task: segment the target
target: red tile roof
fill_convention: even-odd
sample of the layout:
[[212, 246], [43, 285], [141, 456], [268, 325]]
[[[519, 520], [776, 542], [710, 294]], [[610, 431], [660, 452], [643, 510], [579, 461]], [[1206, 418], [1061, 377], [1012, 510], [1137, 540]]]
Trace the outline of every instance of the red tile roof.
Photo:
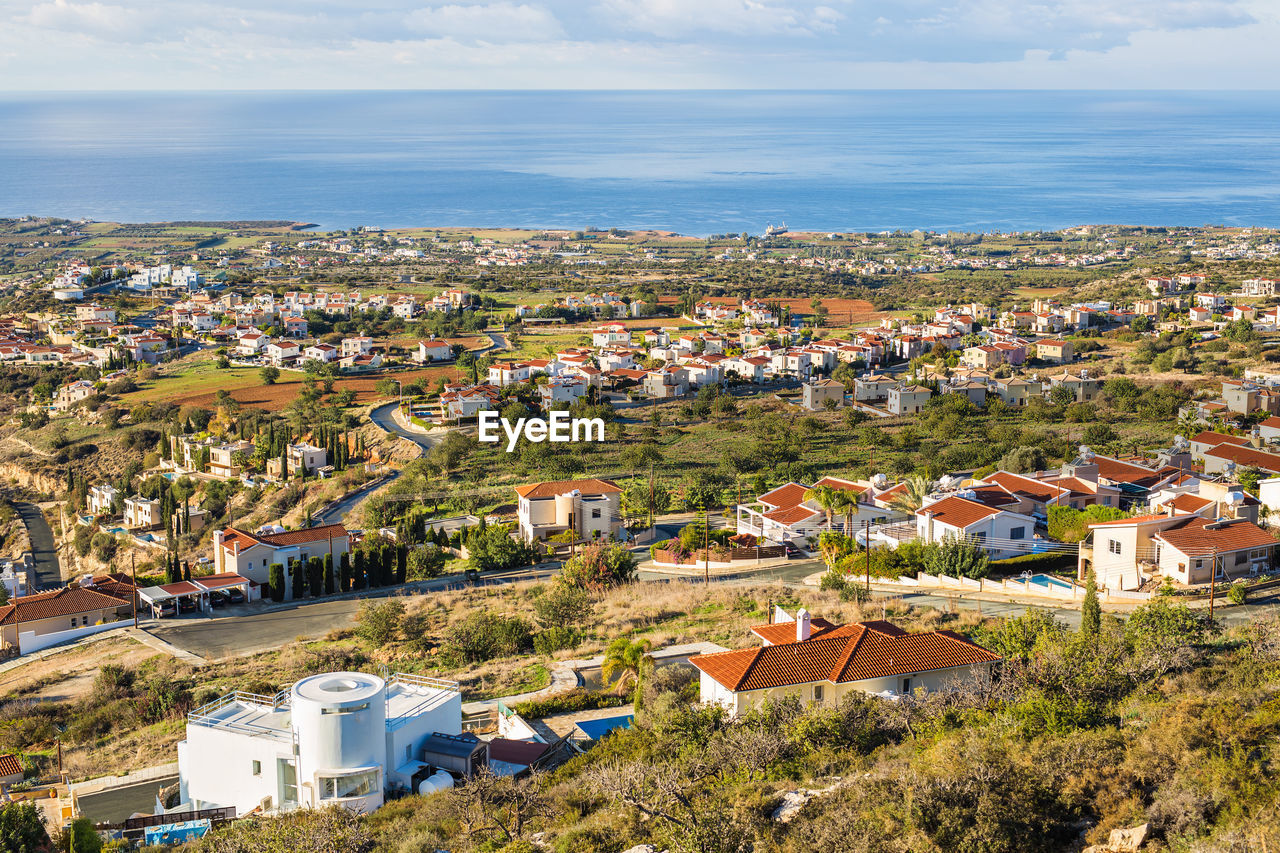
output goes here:
[[809, 489], [802, 484], [790, 482], [759, 496], [757, 500], [761, 503], [780, 508], [793, 507], [803, 502], [805, 493]]
[[827, 486], [834, 489], [852, 491], [858, 494], [861, 494], [867, 491], [867, 487], [847, 480], [828, 476], [824, 476], [814, 484], [814, 489], [823, 486]]
[[793, 506], [783, 507], [764, 513], [765, 518], [787, 525], [793, 524], [821, 514], [818, 510], [811, 509], [803, 504], [798, 504]]
[[771, 688], [820, 681], [843, 683], [998, 661], [999, 656], [950, 631], [909, 634], [888, 622], [871, 621], [833, 629], [808, 640], [747, 649], [693, 656], [690, 663], [733, 692]]
[[46, 619], [112, 609], [129, 604], [129, 600], [88, 589], [77, 587], [70, 587], [57, 590], [16, 597], [7, 605], [0, 607], [0, 624], [26, 623]]
[[998, 484], [1015, 495], [1039, 502], [1046, 502], [1062, 495], [1067, 489], [1047, 482], [1041, 481], [1002, 471], [998, 471], [984, 478], [988, 482]]
[[951, 496], [924, 507], [917, 511], [917, 515], [931, 513], [935, 520], [950, 526], [963, 529], [979, 521], [996, 514], [1002, 510], [981, 503], [956, 496]]
[[20, 776], [23, 772], [20, 762], [17, 756], [12, 754], [0, 754], [0, 777], [5, 777], [17, 775]]
[[1194, 517], [1175, 528], [1162, 531], [1155, 536], [1178, 551], [1190, 557], [1214, 553], [1223, 553], [1241, 550], [1275, 546], [1277, 541], [1271, 534], [1247, 520], [1234, 520], [1214, 523], [1199, 517]]
[[[767, 643], [778, 644], [796, 642], [797, 633], [796, 622], [781, 622], [754, 626], [749, 630]], [[812, 617], [810, 621], [811, 634], [809, 639], [814, 639], [836, 628], [834, 624], [820, 617]]]
[[1233, 462], [1240, 466], [1257, 468], [1275, 474], [1280, 474], [1280, 454], [1276, 454], [1265, 452], [1248, 447], [1244, 447], [1223, 444], [1206, 451], [1204, 455]]
[[549, 498], [576, 490], [585, 495], [591, 496], [615, 493], [620, 493], [621, 489], [612, 481], [594, 478], [577, 480], [540, 482], [516, 487], [515, 490], [519, 496], [528, 499], [536, 499]]
[[270, 534], [258, 534], [232, 527], [224, 530], [223, 546], [233, 550], [237, 543], [241, 549], [246, 549], [256, 544], [266, 544], [276, 546], [287, 546], [325, 540], [348, 535], [343, 524], [334, 524]]

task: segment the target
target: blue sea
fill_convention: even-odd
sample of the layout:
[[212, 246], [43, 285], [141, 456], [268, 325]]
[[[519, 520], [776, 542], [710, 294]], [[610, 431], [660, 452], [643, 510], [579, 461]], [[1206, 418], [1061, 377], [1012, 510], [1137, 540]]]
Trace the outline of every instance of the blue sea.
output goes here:
[[1093, 223], [1280, 225], [1280, 99], [1261, 93], [1075, 92], [385, 92], [0, 94], [0, 216], [51, 215], [125, 221], [279, 219], [312, 222], [326, 228], [426, 225], [661, 228], [695, 235], [747, 231], [759, 234], [768, 223], [786, 222], [793, 230], [856, 231], [891, 229], [1023, 230]]

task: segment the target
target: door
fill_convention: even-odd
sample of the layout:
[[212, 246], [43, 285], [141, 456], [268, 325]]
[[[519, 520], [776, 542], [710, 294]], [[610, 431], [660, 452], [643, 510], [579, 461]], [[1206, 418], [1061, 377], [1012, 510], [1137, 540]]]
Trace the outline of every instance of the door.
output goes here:
[[281, 810], [298, 805], [298, 795], [296, 767], [292, 761], [281, 757], [278, 761], [279, 799]]

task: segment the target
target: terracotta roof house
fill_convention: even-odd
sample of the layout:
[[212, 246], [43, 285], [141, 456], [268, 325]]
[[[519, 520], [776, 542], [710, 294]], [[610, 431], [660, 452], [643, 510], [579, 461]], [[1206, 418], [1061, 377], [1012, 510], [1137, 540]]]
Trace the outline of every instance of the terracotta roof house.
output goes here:
[[621, 488], [609, 480], [592, 478], [575, 480], [539, 482], [516, 487], [519, 530], [526, 543], [573, 530], [581, 539], [614, 538], [622, 528], [620, 505]]
[[127, 597], [121, 597], [81, 586], [70, 586], [61, 589], [15, 597], [0, 609], [0, 648], [15, 648], [21, 653], [34, 651], [94, 632], [85, 629], [111, 623], [132, 613], [132, 601]]
[[278, 563], [285, 567], [286, 581], [286, 598], [291, 597], [292, 585], [289, 581], [289, 568], [292, 561], [332, 555], [335, 567], [343, 554], [349, 551], [350, 542], [348, 532], [341, 523], [289, 531], [281, 530], [254, 533], [233, 527], [213, 532], [214, 569], [216, 573], [234, 573], [250, 580], [262, 588], [268, 585], [270, 565]]
[[700, 694], [702, 702], [720, 704], [735, 716], [777, 698], [796, 697], [803, 703], [834, 705], [852, 693], [893, 696], [949, 690], [962, 683], [987, 680], [998, 655], [950, 631], [939, 631], [911, 634], [888, 622], [876, 620], [838, 627], [812, 617], [802, 609], [794, 621], [755, 627], [752, 631], [764, 641], [760, 647], [697, 655], [689, 660], [700, 672]]
[[23, 781], [24, 775], [18, 756], [11, 754], [0, 754], [0, 789]]
[[[1035, 519], [1031, 516], [982, 501], [977, 493], [971, 490], [968, 497], [962, 493], [948, 496], [925, 505], [915, 513], [917, 537], [927, 542], [935, 543], [953, 539], [966, 539], [982, 547], [995, 560], [1029, 553], [1035, 534]], [[1009, 506], [1016, 507], [1019, 503], [1011, 497]]]

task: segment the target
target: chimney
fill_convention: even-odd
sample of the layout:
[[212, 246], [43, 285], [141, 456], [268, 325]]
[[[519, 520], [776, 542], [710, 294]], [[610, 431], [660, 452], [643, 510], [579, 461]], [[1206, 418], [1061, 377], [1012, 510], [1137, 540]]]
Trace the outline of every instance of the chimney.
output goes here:
[[1250, 444], [1255, 448], [1263, 448], [1263, 442], [1259, 428], [1255, 426], [1250, 433]]
[[1173, 501], [1166, 504], [1166, 514], [1168, 517], [1172, 517], [1176, 514], [1176, 510], [1174, 506]]
[[809, 612], [802, 607], [796, 614], [796, 642], [802, 642], [808, 640], [811, 635], [811, 621]]

